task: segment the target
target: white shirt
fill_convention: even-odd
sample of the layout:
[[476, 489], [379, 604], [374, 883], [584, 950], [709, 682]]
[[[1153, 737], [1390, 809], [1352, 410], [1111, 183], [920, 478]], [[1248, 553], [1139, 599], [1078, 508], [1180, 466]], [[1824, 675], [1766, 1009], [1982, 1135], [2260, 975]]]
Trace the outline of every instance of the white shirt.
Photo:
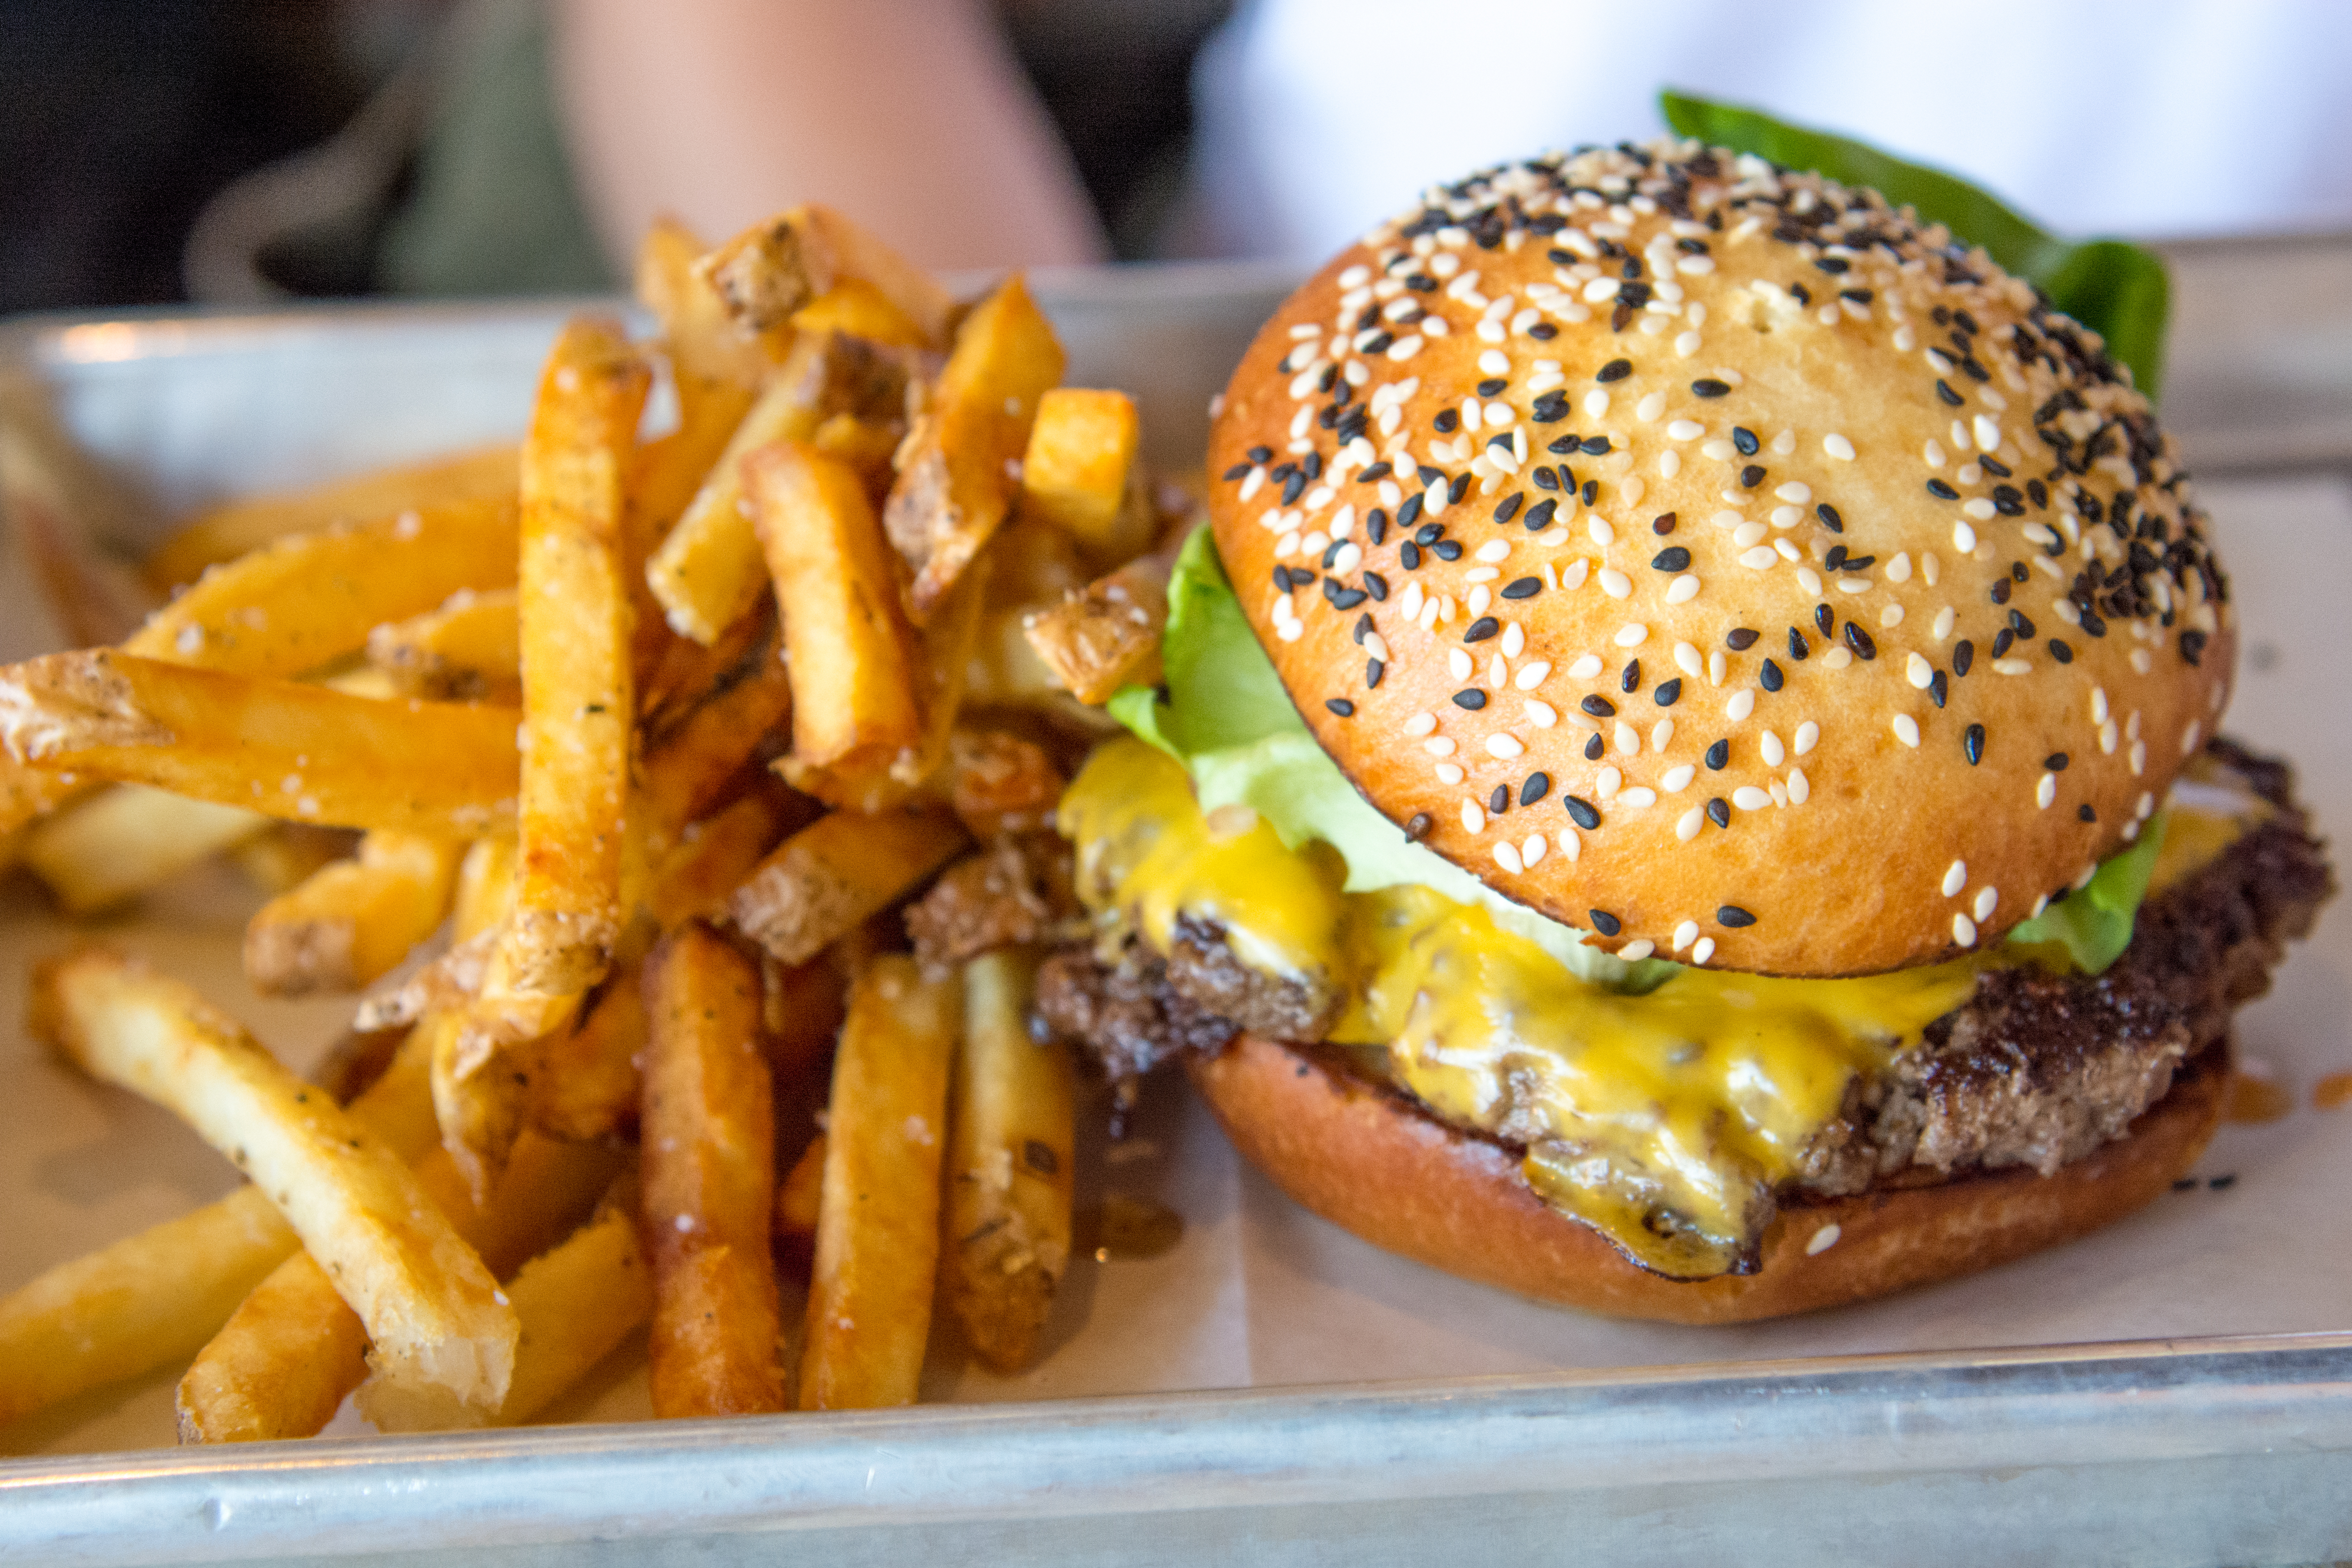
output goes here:
[[1203, 50], [1195, 72], [1194, 245], [1212, 253], [1319, 260], [1439, 181], [1550, 148], [1658, 135], [1657, 88], [1664, 83], [1853, 136], [1969, 178], [2060, 234], [2155, 237], [2352, 229], [2352, 0], [1972, 0], [1959, 6], [1893, 0], [1250, 0]]

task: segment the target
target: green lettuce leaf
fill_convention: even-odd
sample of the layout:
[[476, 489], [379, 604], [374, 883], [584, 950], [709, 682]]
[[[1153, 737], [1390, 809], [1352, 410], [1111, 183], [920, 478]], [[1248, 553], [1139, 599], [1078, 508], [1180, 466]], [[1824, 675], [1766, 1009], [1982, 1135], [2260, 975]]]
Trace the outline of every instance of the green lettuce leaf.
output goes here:
[[2131, 941], [2137, 909], [2144, 898], [2165, 837], [2168, 818], [2161, 813], [2149, 820], [2131, 847], [2102, 862], [2089, 883], [2047, 908], [2041, 915], [2012, 928], [2006, 940], [2019, 945], [2054, 944], [2063, 948], [2074, 965], [2087, 973], [2101, 973], [2119, 958]]
[[1348, 866], [1347, 891], [1362, 892], [1397, 885], [1423, 885], [1463, 903], [1483, 904], [1499, 925], [1525, 936], [1588, 981], [1631, 992], [1652, 990], [1681, 966], [1656, 958], [1631, 963], [1584, 945], [1584, 934], [1500, 896], [1451, 862], [1410, 841], [1361, 796], [1308, 731], [1238, 605], [1206, 527], [1190, 537], [1171, 574], [1160, 689], [1129, 686], [1115, 695], [1108, 708], [1130, 731], [1186, 765], [1203, 811], [1235, 802], [1257, 810], [1290, 848], [1318, 838], [1339, 852]]
[[1668, 91], [1661, 93], [1661, 111], [1675, 133], [1761, 157], [1786, 167], [1812, 170], [1845, 184], [1871, 186], [1896, 205], [1910, 205], [1927, 221], [1942, 224], [1965, 242], [1982, 247], [2002, 268], [2041, 287], [2059, 310], [2101, 335], [2110, 355], [2131, 369], [2135, 385], [2154, 402], [2160, 388], [2169, 301], [2168, 275], [2161, 260], [2141, 247], [2113, 239], [2072, 243], [2052, 236], [1991, 195], [1947, 173], [1905, 161], [1855, 140], [1781, 121], [1754, 110]]

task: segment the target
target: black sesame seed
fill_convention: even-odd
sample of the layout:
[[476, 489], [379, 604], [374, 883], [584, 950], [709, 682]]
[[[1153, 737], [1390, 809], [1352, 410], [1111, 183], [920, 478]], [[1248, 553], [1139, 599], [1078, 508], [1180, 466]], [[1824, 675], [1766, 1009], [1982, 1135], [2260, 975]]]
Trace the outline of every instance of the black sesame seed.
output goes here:
[[1857, 657], [1866, 661], [1875, 659], [1877, 650], [1873, 637], [1855, 622], [1850, 619], [1843, 625], [1843, 637], [1848, 646]]
[[1420, 547], [1411, 539], [1402, 542], [1399, 550], [1399, 562], [1408, 572], [1417, 570], [1422, 563], [1422, 552]]
[[1389, 585], [1385, 577], [1378, 572], [1368, 571], [1363, 574], [1362, 581], [1364, 587], [1376, 602], [1385, 602], [1389, 594]]
[[1531, 325], [1528, 330], [1528, 335], [1538, 341], [1548, 342], [1557, 336], [1559, 328], [1551, 322], [1542, 321]]
[[1547, 450], [1555, 455], [1567, 455], [1580, 452], [1580, 437], [1572, 433], [1554, 439], [1547, 446]]
[[1939, 709], [1946, 707], [1948, 692], [1948, 683], [1944, 670], [1937, 669], [1932, 674], [1928, 689], [1929, 694], [1936, 706]]
[[2209, 1190], [2215, 1191], [2223, 1191], [2232, 1186], [2238, 1178], [2235, 1173], [2226, 1173], [2210, 1178], [2206, 1184]]
[[1494, 520], [1498, 523], [1507, 523], [1516, 516], [1526, 499], [1525, 492], [1515, 492], [1496, 506], [1493, 514]]
[[1480, 396], [1491, 398], [1497, 396], [1507, 388], [1508, 383], [1507, 379], [1499, 378], [1488, 378], [1478, 383], [1476, 389]]
[[1518, 801], [1522, 807], [1532, 806], [1547, 796], [1551, 785], [1551, 781], [1548, 773], [1537, 772], [1530, 774], [1524, 782], [1519, 793]]
[[2209, 639], [2205, 632], [2187, 629], [2180, 634], [2179, 644], [2181, 658], [2193, 668], [2199, 667]]
[[2086, 823], [2095, 823], [2097, 819], [2096, 814], [2093, 806], [2086, 803], [2078, 806], [2077, 811], [2078, 820]]
[[1964, 735], [1964, 752], [1968, 761], [1972, 766], [1980, 763], [1983, 756], [1986, 740], [1986, 727], [1980, 723], [1972, 723], [1968, 726]]
[[1589, 802], [1573, 795], [1563, 797], [1563, 806], [1577, 826], [1589, 831], [1598, 828], [1601, 820], [1600, 812]]
[[1799, 628], [1792, 626], [1789, 628], [1788, 651], [1790, 659], [1801, 661], [1810, 658], [1810, 644]]
[[1367, 535], [1370, 542], [1376, 547], [1384, 543], [1390, 520], [1384, 509], [1375, 507], [1367, 515]]
[[1654, 518], [1652, 525], [1654, 533], [1661, 536], [1669, 535], [1674, 532], [1677, 521], [1677, 513], [1670, 511]]
[[2061, 752], [2050, 753], [2044, 760], [2044, 767], [2052, 772], [2063, 772], [2069, 766], [2071, 759], [2067, 752]]
[[1734, 651], [1745, 651], [1759, 640], [1759, 635], [1757, 631], [1739, 626], [1727, 633], [1725, 639], [1727, 647]]
[[1951, 388], [1947, 381], [1939, 378], [1935, 384], [1937, 395], [1947, 405], [1958, 407], [1963, 404], [1963, 397]]
[[2012, 595], [2013, 586], [2010, 580], [2004, 577], [1996, 581], [1989, 590], [1989, 596], [1993, 604], [2006, 605]]
[[1926, 486], [1927, 492], [1938, 499], [1949, 500], [1958, 499], [1958, 492], [1951, 486], [1939, 479], [1929, 479]]
[[1738, 906], [1727, 904], [1718, 908], [1717, 917], [1719, 923], [1727, 928], [1739, 929], [1754, 925], [1758, 919], [1753, 913]]
[[2063, 639], [2054, 637], [2047, 639], [2047, 646], [2052, 656], [2062, 665], [2071, 664], [2074, 657], [2073, 647]]
[[1497, 784], [1491, 793], [1486, 805], [1489, 816], [1501, 816], [1507, 811], [1511, 798], [1508, 784]]
[[1664, 682], [1656, 688], [1653, 694], [1654, 703], [1661, 707], [1671, 707], [1679, 700], [1682, 689], [1682, 681], [1678, 677]]
[[1459, 504], [1466, 496], [1472, 481], [1472, 476], [1466, 471], [1454, 477], [1448, 488], [1449, 504]]
[[1489, 616], [1477, 617], [1464, 633], [1463, 640], [1465, 644], [1475, 644], [1493, 637], [1500, 631], [1499, 624], [1496, 617]]
[[1628, 662], [1621, 673], [1621, 690], [1630, 694], [1638, 689], [1641, 682], [1641, 664], [1637, 658]]
[[1433, 421], [1435, 429], [1442, 434], [1451, 433], [1459, 426], [1459, 416], [1456, 410], [1450, 407], [1440, 410]]
[[2021, 584], [2028, 581], [2029, 574], [2027, 565], [2021, 561], [2012, 561], [2011, 567], [2011, 576], [2013, 582]]
[[1539, 532], [1549, 525], [1555, 518], [1558, 503], [1556, 500], [1547, 499], [1529, 508], [1524, 521], [1525, 528], [1531, 532]]
[[1818, 520], [1833, 532], [1843, 533], [1843, 519], [1837, 510], [1827, 502], [1817, 503], [1815, 510]]
[[1682, 547], [1669, 547], [1654, 555], [1651, 564], [1656, 571], [1678, 573], [1687, 569], [1691, 560], [1690, 551]]
[[1415, 813], [1407, 822], [1403, 829], [1405, 837], [1410, 841], [1417, 842], [1427, 837], [1434, 824], [1430, 813]]
[[2002, 627], [1996, 634], [1991, 645], [1991, 655], [1997, 659], [2005, 656], [2015, 640], [2015, 634], [2011, 628]]
[[1223, 480], [1230, 482], [1244, 478], [1249, 472], [1253, 465], [1245, 462], [1236, 464], [1225, 470], [1223, 476]]
[[1814, 615], [1814, 623], [1823, 637], [1834, 636], [1835, 623], [1834, 612], [1827, 603], [1818, 604]]
[[1252, 464], [1263, 464], [1270, 460], [1274, 455], [1272, 448], [1262, 444], [1248, 448], [1245, 454]]
[[1343, 611], [1355, 608], [1364, 603], [1369, 595], [1362, 589], [1338, 589], [1336, 579], [1326, 579], [1323, 585], [1326, 596], [1334, 607]]
[[1597, 909], [1588, 910], [1593, 928], [1602, 935], [1612, 938], [1620, 934], [1622, 929], [1621, 921], [1612, 913]]
[[2013, 608], [2009, 613], [2010, 626], [2021, 637], [2031, 638], [2037, 635], [2037, 629], [2033, 622], [2020, 610]]
[[1745, 426], [1735, 426], [1732, 432], [1732, 437], [1736, 449], [1743, 456], [1754, 457], [1760, 449], [1760, 439], [1754, 431]]
[[1433, 544], [1444, 534], [1444, 525], [1433, 521], [1422, 524], [1414, 535], [1414, 542], [1424, 548]]
[[1360, 646], [1366, 636], [1374, 631], [1376, 624], [1370, 613], [1366, 611], [1360, 616], [1351, 632], [1352, 641]]
[[1605, 456], [1612, 449], [1611, 439], [1605, 436], [1586, 437], [1580, 444], [1580, 448], [1586, 456]]
[[1632, 374], [1633, 367], [1629, 359], [1620, 357], [1603, 365], [1596, 374], [1595, 380], [1603, 384], [1611, 384]]
[[1558, 475], [1549, 466], [1539, 465], [1531, 471], [1531, 479], [1538, 488], [1549, 491], [1558, 491], [1560, 488], [1560, 481]]
[[1739, 478], [1742, 489], [1753, 489], [1762, 482], [1766, 476], [1767, 470], [1764, 466], [1751, 464], [1742, 468]]
[[1402, 529], [1412, 527], [1420, 516], [1423, 507], [1425, 498], [1423, 493], [1416, 493], [1402, 502], [1397, 514], [1397, 524]]
[[1601, 734], [1595, 733], [1589, 737], [1583, 751], [1583, 754], [1587, 760], [1597, 761], [1601, 759], [1606, 750]]
[[1815, 259], [1813, 263], [1817, 269], [1832, 275], [1843, 275], [1850, 269], [1850, 263], [1846, 258], [1839, 257], [1822, 257]]
[[1706, 805], [1706, 815], [1719, 829], [1729, 826], [1731, 814], [1728, 802], [1722, 797], [1711, 797]]
[[1328, 700], [1324, 704], [1328, 710], [1336, 715], [1343, 718], [1353, 717], [1355, 710], [1354, 704], [1349, 700], [1343, 699], [1332, 699]]
[[1371, 483], [1391, 477], [1394, 468], [1391, 461], [1384, 459], [1371, 465], [1360, 472], [1355, 482], [1360, 484]]
[[1963, 638], [1955, 647], [1953, 660], [1953, 672], [1957, 677], [1965, 678], [1969, 672], [1972, 666], [1975, 649], [1972, 640]]
[[1718, 398], [1727, 395], [1731, 389], [1727, 384], [1714, 378], [1700, 378], [1691, 383], [1690, 387], [1693, 394], [1701, 398], [1707, 399]]
[[1347, 542], [1344, 538], [1332, 540], [1323, 552], [1320, 565], [1326, 572], [1329, 571], [1339, 551], [1345, 547]]
[[1710, 771], [1720, 771], [1727, 765], [1729, 754], [1727, 739], [1719, 739], [1709, 746], [1704, 755], [1704, 761]]
[[1456, 706], [1468, 710], [1480, 710], [1487, 704], [1487, 695], [1484, 690], [1473, 688], [1463, 689], [1453, 694], [1452, 700]]
[[1822, 563], [1825, 570], [1835, 573], [1844, 569], [1848, 557], [1848, 547], [1840, 542], [1829, 548]]
[[1597, 694], [1589, 694], [1581, 700], [1580, 706], [1584, 712], [1595, 717], [1612, 717], [1616, 712], [1616, 708], [1609, 700]]
[[1500, 591], [1500, 596], [1508, 600], [1519, 600], [1528, 598], [1541, 592], [1543, 584], [1539, 578], [1530, 576], [1518, 579], [1504, 586]]
[[1431, 547], [1431, 552], [1443, 561], [1451, 562], [1458, 560], [1464, 552], [1464, 547], [1459, 542], [1452, 540], [1440, 540]]
[[1368, 689], [1377, 689], [1385, 676], [1385, 662], [1377, 658], [1371, 658], [1367, 661], [1365, 681]]
[[1536, 398], [1530, 409], [1530, 419], [1538, 424], [1555, 423], [1565, 416], [1569, 408], [1568, 397], [1564, 392], [1556, 391], [1544, 394]]
[[1759, 673], [1759, 683], [1768, 693], [1776, 693], [1781, 689], [1784, 684], [1784, 675], [1779, 664], [1771, 658], [1768, 658], [1763, 660]]

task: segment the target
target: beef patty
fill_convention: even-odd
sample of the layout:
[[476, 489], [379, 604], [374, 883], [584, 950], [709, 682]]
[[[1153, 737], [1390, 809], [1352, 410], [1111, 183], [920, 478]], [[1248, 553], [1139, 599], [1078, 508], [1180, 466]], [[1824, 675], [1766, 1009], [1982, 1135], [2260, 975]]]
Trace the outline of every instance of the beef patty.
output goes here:
[[[1853, 1193], [1900, 1175], [2029, 1165], [2046, 1174], [2116, 1138], [2168, 1089], [2178, 1069], [2223, 1040], [2233, 1008], [2264, 992], [2287, 942], [2305, 936], [2336, 885], [2323, 848], [2293, 795], [2290, 768], [2217, 738], [2206, 751], [2273, 809], [2208, 864], [2147, 900], [2139, 910], [2130, 947], [2104, 974], [2053, 975], [2031, 966], [1985, 971], [1969, 1002], [1928, 1026], [1921, 1044], [1850, 1086], [1844, 1109], [1807, 1147], [1794, 1186], [1822, 1195]], [[1217, 1052], [1244, 1030], [1311, 1045], [1332, 1016], [1334, 1000], [1252, 971], [1234, 958], [1214, 926], [1186, 920], [1174, 952], [1164, 958], [1132, 942], [1113, 963], [1088, 948], [1068, 948], [1049, 958], [1040, 973], [1036, 1011], [1043, 1025], [1089, 1050], [1115, 1080], [1129, 1080], [1184, 1052]]]

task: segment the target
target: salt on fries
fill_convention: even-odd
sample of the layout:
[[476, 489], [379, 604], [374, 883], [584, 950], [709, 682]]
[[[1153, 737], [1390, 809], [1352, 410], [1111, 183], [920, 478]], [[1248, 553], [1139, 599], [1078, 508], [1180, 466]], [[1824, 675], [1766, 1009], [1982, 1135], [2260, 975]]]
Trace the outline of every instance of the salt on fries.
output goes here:
[[[137, 963], [87, 950], [44, 964], [33, 988], [34, 1027], [83, 1071], [166, 1104], [254, 1178], [228, 1197], [46, 1273], [0, 1303], [0, 1421], [178, 1361], [182, 1440], [241, 1441], [315, 1434], [347, 1398], [386, 1431], [530, 1421], [641, 1328], [660, 1415], [898, 1405], [916, 1398], [937, 1295], [966, 1351], [1005, 1371], [1033, 1361], [1070, 1251], [1075, 1092], [1069, 1057], [1026, 1032], [1036, 943], [1071, 929], [1067, 851], [1049, 831], [1057, 795], [1109, 689], [1153, 679], [1168, 564], [1185, 506], [1142, 474], [1136, 406], [1122, 393], [1060, 387], [1064, 352], [1017, 275], [966, 304], [837, 212], [810, 205], [710, 247], [672, 223], [648, 236], [636, 282], [659, 331], [645, 345], [593, 315], [567, 324], [544, 365], [524, 440], [207, 512], [147, 563], [148, 581], [178, 595], [121, 642], [0, 668], [0, 858], [21, 858], [72, 913], [114, 907], [224, 850], [275, 894], [247, 926], [244, 967], [263, 993], [364, 992], [336, 1090], [299, 1081], [221, 1012]], [[660, 366], [677, 393], [674, 429], [639, 428]], [[778, 1281], [810, 1275], [805, 1310]], [[443, 928], [446, 949], [402, 969]]]

